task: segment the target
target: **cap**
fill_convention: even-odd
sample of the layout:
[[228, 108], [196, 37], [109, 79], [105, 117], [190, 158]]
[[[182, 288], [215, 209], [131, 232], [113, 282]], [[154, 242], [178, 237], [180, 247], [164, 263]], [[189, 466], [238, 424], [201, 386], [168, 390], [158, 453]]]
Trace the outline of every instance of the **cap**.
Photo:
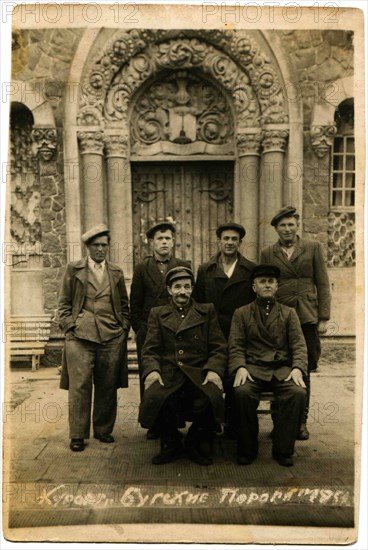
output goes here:
[[109, 228], [104, 224], [100, 224], [85, 232], [81, 237], [83, 243], [88, 244], [89, 241], [94, 238], [98, 236], [103, 234], [105, 235], [109, 235]]
[[280, 270], [277, 266], [265, 264], [261, 264], [257, 266], [252, 270], [252, 280], [253, 280], [257, 277], [262, 277], [266, 276], [270, 277], [274, 277], [278, 279], [280, 276]]
[[194, 283], [194, 276], [193, 272], [190, 268], [183, 266], [178, 266], [169, 270], [166, 275], [165, 282], [166, 280], [166, 285], [169, 286], [174, 280], [184, 278], [190, 278], [193, 285]]
[[297, 211], [295, 207], [291, 206], [285, 206], [278, 212], [276, 214], [272, 219], [270, 223], [271, 223], [271, 226], [276, 226], [283, 217], [294, 217], [299, 218], [299, 214], [297, 214]]
[[238, 232], [240, 236], [241, 239], [245, 236], [246, 232], [245, 228], [241, 225], [233, 222], [227, 222], [229, 223], [224, 223], [219, 225], [216, 230], [216, 234], [218, 238], [220, 238], [223, 231], [226, 230], [233, 230]]
[[174, 224], [170, 222], [161, 222], [156, 224], [149, 229], [147, 230], [146, 235], [149, 239], [153, 238], [155, 233], [160, 230], [163, 231], [167, 230], [171, 230], [174, 234], [176, 231], [176, 229]]

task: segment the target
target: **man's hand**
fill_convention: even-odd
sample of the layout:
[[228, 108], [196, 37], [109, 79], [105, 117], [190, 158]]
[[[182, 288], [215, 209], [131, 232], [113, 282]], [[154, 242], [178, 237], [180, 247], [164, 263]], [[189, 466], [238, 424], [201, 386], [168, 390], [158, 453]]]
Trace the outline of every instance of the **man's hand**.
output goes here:
[[212, 371], [209, 370], [208, 372], [202, 385], [206, 385], [208, 382], [212, 382], [213, 383], [222, 391], [223, 391], [223, 386], [222, 381], [220, 377], [216, 372]]
[[233, 385], [233, 387], [237, 387], [241, 385], [245, 384], [246, 380], [248, 379], [253, 382], [254, 381], [248, 370], [244, 367], [240, 367], [236, 372], [235, 379]]
[[159, 384], [163, 386], [164, 384], [162, 380], [162, 378], [159, 372], [158, 371], [154, 371], [150, 373], [149, 373], [145, 379], [144, 382], [144, 387], [146, 391], [153, 383], [158, 382], [159, 382]]
[[285, 380], [285, 381], [289, 381], [292, 379], [295, 384], [304, 388], [306, 388], [306, 386], [304, 382], [301, 370], [297, 368], [293, 368], [289, 375]]
[[325, 334], [327, 331], [327, 325], [329, 323], [325, 320], [319, 320], [318, 322], [317, 329], [319, 334]]

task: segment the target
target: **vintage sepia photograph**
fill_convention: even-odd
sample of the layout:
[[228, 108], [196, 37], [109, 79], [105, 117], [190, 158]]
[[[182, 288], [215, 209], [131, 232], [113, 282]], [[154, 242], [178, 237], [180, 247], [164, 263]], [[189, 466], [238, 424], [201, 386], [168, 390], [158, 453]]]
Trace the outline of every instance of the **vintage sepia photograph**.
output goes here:
[[358, 539], [361, 487], [364, 362], [364, 322], [365, 44], [363, 11], [334, 2], [205, 2], [192, 4], [143, 4], [136, 2], [3, 2], [2, 7], [2, 41], [11, 70], [1, 74], [1, 97], [8, 110], [2, 121], [2, 191], [3, 345], [2, 378], [2, 537], [8, 542], [265, 544], [353, 545]]

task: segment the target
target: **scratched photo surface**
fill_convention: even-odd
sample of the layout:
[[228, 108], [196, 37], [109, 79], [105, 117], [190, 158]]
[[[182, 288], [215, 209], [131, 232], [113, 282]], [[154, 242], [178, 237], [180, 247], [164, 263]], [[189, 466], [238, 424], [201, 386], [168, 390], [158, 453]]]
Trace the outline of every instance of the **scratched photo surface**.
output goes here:
[[[363, 13], [334, 4], [307, 8], [294, 3], [280, 7], [209, 2], [202, 5], [68, 4], [3, 5], [3, 24], [13, 15], [11, 39], [11, 77], [2, 77], [2, 97], [9, 105], [9, 143], [3, 159], [6, 166], [6, 217], [3, 252], [5, 275], [3, 449], [3, 536], [10, 541], [133, 542], [174, 542], [326, 544], [351, 543], [357, 539], [359, 508], [364, 306], [363, 273], [364, 82]], [[135, 335], [131, 329], [128, 341], [129, 386], [119, 389], [113, 444], [102, 443], [90, 435], [83, 452], [71, 452], [68, 428], [68, 392], [60, 387], [64, 334], [60, 328], [57, 313], [59, 291], [66, 264], [86, 256], [80, 235], [98, 223], [108, 224], [111, 236], [109, 260], [122, 268], [129, 295], [135, 265], [152, 252], [145, 231], [157, 221], [175, 223], [175, 256], [191, 263], [194, 273], [218, 251], [216, 227], [231, 220], [247, 228], [239, 251], [251, 262], [260, 263], [261, 249], [278, 241], [270, 222], [277, 210], [291, 204], [300, 212], [299, 236], [321, 243], [329, 277], [331, 309], [317, 371], [312, 373], [308, 426], [310, 439], [296, 441], [293, 468], [283, 468], [272, 457], [270, 401], [259, 402], [259, 456], [251, 465], [237, 465], [237, 442], [219, 432], [213, 442], [213, 465], [202, 466], [183, 458], [162, 466], [150, 463], [160, 447], [159, 440], [148, 440], [138, 420], [140, 397]]]

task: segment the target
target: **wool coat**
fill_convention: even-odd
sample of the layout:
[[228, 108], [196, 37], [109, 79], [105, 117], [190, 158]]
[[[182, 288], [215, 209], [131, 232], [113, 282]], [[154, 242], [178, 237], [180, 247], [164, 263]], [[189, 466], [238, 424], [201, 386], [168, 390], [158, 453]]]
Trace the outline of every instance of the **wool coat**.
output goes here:
[[279, 380], [285, 380], [293, 368], [299, 368], [303, 374], [307, 374], [307, 350], [304, 337], [298, 317], [294, 309], [275, 302], [265, 323], [263, 323], [257, 302], [255, 301], [238, 309], [234, 313], [229, 340], [229, 375], [234, 375], [239, 367], [246, 367], [251, 375], [262, 380], [269, 381], [274, 376]]
[[[145, 332], [147, 322], [150, 310], [154, 307], [160, 306], [169, 302], [170, 296], [167, 291], [165, 280], [158, 268], [156, 260], [153, 256], [149, 256], [137, 265], [134, 271], [131, 288], [130, 298], [131, 320], [133, 330], [137, 333], [141, 328]], [[167, 271], [177, 266], [183, 266], [190, 267], [190, 263], [186, 261], [172, 257], [168, 262]]]
[[250, 261], [240, 254], [232, 276], [229, 279], [219, 264], [220, 252], [209, 261], [199, 266], [193, 294], [193, 298], [198, 302], [203, 303], [213, 303], [219, 319], [220, 326], [226, 338], [228, 338], [230, 330], [233, 313], [238, 308], [249, 303], [255, 299], [255, 295], [252, 289], [252, 284], [251, 273], [256, 264]]
[[225, 371], [227, 359], [227, 349], [226, 342], [220, 328], [213, 304], [198, 304], [193, 301], [184, 319], [180, 315], [172, 300], [169, 304], [151, 309], [148, 323], [147, 336], [142, 350], [143, 370], [143, 377], [154, 371], [158, 371], [161, 375], [164, 387], [157, 382], [151, 385], [144, 393], [140, 408], [139, 419], [142, 427], [149, 428], [154, 424], [160, 410], [167, 398], [182, 387], [188, 379], [210, 399], [216, 421], [223, 421], [224, 408], [222, 395], [222, 391], [212, 382], [202, 385], [208, 371], [214, 371], [222, 378]]
[[[60, 290], [58, 308], [59, 323], [60, 327], [65, 333], [76, 326], [78, 316], [81, 312], [87, 296], [88, 276], [88, 258], [86, 257], [75, 262], [71, 262], [67, 266]], [[119, 382], [119, 387], [128, 387], [128, 381], [127, 347], [126, 344], [130, 327], [129, 312], [129, 304], [123, 272], [120, 267], [106, 260], [106, 265], [111, 291], [111, 299], [112, 307], [115, 319], [122, 328], [126, 335], [125, 342], [121, 350], [121, 364]], [[65, 360], [65, 353], [63, 353], [63, 361], [60, 385], [61, 389], [69, 389], [69, 384], [68, 367]]]
[[289, 261], [283, 251], [279, 242], [264, 248], [261, 253], [261, 263], [276, 265], [280, 270], [279, 288], [276, 297], [278, 301], [295, 309], [302, 324], [312, 323], [317, 324], [319, 320], [328, 320], [330, 316], [331, 295], [328, 275], [321, 244], [316, 241], [302, 239], [298, 237], [294, 251]]

